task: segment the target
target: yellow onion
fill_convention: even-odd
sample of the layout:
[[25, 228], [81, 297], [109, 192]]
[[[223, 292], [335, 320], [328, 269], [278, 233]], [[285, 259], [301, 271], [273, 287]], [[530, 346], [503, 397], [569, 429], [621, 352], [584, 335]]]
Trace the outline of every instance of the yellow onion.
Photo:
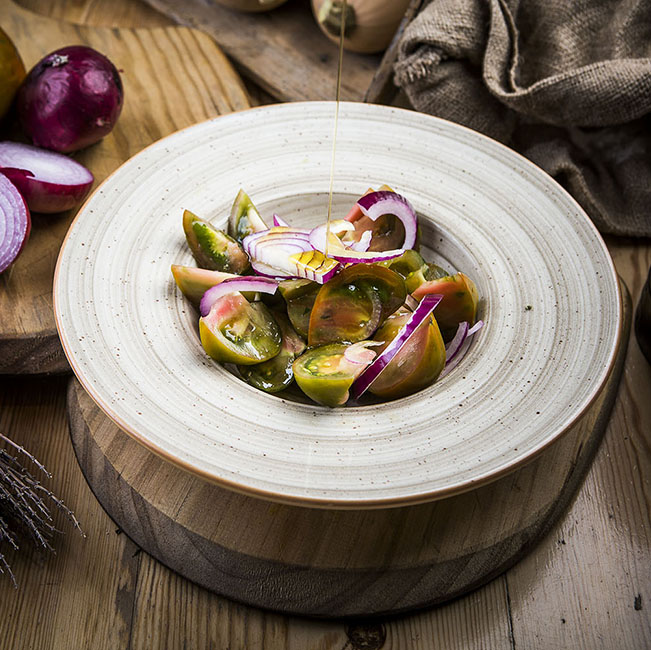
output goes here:
[[[345, 27], [344, 48], [349, 51], [361, 53], [373, 53], [382, 51], [389, 45], [408, 7], [410, 0], [348, 0], [345, 21]], [[339, 42], [343, 13], [343, 0], [311, 0], [313, 13], [321, 29], [326, 36], [335, 42]]]
[[14, 45], [6, 33], [0, 27], [0, 119], [2, 119], [9, 109], [17, 90], [25, 76], [26, 71], [22, 61]]

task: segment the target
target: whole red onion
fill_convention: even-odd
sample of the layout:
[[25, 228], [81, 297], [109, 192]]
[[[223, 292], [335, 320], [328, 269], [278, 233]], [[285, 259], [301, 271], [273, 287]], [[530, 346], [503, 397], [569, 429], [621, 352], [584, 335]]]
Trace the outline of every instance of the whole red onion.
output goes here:
[[123, 101], [123, 87], [118, 71], [108, 58], [90, 47], [82, 46], [68, 46], [50, 53], [32, 68], [18, 91], [17, 106], [22, 126], [35, 145], [61, 152], [72, 152], [97, 142], [112, 130], [121, 112]]

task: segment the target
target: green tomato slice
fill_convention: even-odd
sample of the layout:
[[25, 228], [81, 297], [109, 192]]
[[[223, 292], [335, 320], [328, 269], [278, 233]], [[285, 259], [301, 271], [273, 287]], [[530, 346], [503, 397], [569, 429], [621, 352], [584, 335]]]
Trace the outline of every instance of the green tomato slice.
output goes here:
[[368, 339], [390, 314], [394, 313], [404, 302], [406, 295], [406, 287], [401, 276], [387, 268], [374, 264], [356, 264], [347, 268], [319, 288], [310, 316], [308, 335], [308, 345], [317, 346], [332, 342], [352, 343]]
[[179, 265], [171, 265], [171, 269], [175, 282], [184, 295], [196, 306], [198, 306], [204, 293], [209, 289], [227, 279], [238, 277], [234, 274], [193, 267], [187, 267]]
[[[384, 399], [392, 399], [409, 395], [433, 383], [445, 366], [446, 354], [444, 343], [438, 326], [434, 317], [430, 317], [421, 324], [369, 387], [368, 391]], [[375, 335], [374, 340], [383, 342], [382, 347], [373, 349], [380, 355], [410, 318], [411, 313], [398, 313], [389, 317]]]
[[318, 283], [305, 279], [300, 279], [296, 280], [288, 280], [280, 282], [279, 287], [279, 291], [285, 300], [287, 308], [287, 314], [292, 325], [298, 333], [303, 339], [307, 339], [308, 335], [310, 316], [317, 294], [321, 287]]
[[281, 348], [278, 354], [267, 361], [253, 365], [239, 366], [239, 372], [243, 379], [258, 389], [271, 393], [276, 393], [285, 389], [292, 383], [294, 376], [292, 366], [295, 359], [304, 352], [306, 345], [303, 339], [298, 335], [285, 315], [280, 312], [274, 312], [273, 316], [279, 326], [282, 338]]
[[249, 259], [237, 241], [205, 220], [201, 219], [186, 209], [183, 216], [183, 226], [187, 242], [198, 265], [205, 269], [214, 270], [228, 273], [241, 274], [249, 268]]
[[278, 325], [265, 305], [259, 302], [250, 303], [238, 292], [226, 295], [215, 302], [209, 314], [199, 319], [200, 338], [206, 353], [216, 361], [244, 365], [256, 364], [266, 361], [279, 353], [281, 345], [281, 335]]
[[408, 249], [399, 257], [377, 263], [380, 265], [390, 269], [400, 274], [403, 278], [407, 278], [412, 273], [421, 269], [426, 266], [425, 262], [421, 255], [416, 250]]
[[250, 198], [241, 188], [232, 206], [228, 227], [228, 231], [230, 236], [238, 242], [241, 243], [246, 236], [253, 233], [268, 229]]
[[444, 297], [436, 309], [435, 316], [445, 340], [450, 340], [454, 335], [460, 322], [466, 321], [471, 325], [475, 323], [478, 302], [479, 298], [476, 286], [470, 278], [463, 273], [459, 272], [454, 275], [450, 275], [437, 279], [428, 280], [420, 284], [412, 293], [413, 297], [419, 300], [428, 294], [442, 294]]
[[294, 377], [298, 385], [304, 393], [314, 401], [325, 406], [335, 407], [345, 404], [349, 397], [349, 390], [352, 384], [365, 368], [366, 364], [349, 362], [344, 356], [347, 345], [339, 343], [334, 343], [310, 349], [294, 361], [293, 366]]

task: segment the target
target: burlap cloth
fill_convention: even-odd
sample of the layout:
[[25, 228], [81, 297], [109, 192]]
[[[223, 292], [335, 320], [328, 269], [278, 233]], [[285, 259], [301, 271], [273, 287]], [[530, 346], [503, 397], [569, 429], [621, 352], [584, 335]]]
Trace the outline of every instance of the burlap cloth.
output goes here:
[[431, 0], [407, 28], [401, 40], [394, 79], [416, 109], [459, 123], [491, 136], [520, 152], [553, 176], [577, 199], [602, 233], [651, 237], [651, 0]]

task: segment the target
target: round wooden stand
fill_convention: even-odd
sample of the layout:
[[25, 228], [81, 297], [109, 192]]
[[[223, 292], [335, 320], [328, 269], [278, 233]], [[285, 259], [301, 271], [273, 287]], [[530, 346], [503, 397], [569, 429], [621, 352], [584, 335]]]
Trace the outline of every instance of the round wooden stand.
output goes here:
[[100, 503], [121, 529], [148, 553], [189, 579], [213, 591], [247, 604], [294, 614], [324, 617], [342, 617], [392, 614], [439, 603], [482, 585], [515, 563], [544, 536], [570, 503], [594, 456], [610, 415], [621, 373], [630, 324], [630, 298], [626, 297], [622, 333], [617, 362], [600, 396], [580, 422], [530, 464], [493, 483], [461, 495], [422, 505], [377, 510], [343, 511], [297, 507], [273, 503], [235, 493], [198, 478], [157, 457], [121, 431], [95, 405], [75, 379], [69, 385], [68, 406], [72, 441], [83, 473]]

